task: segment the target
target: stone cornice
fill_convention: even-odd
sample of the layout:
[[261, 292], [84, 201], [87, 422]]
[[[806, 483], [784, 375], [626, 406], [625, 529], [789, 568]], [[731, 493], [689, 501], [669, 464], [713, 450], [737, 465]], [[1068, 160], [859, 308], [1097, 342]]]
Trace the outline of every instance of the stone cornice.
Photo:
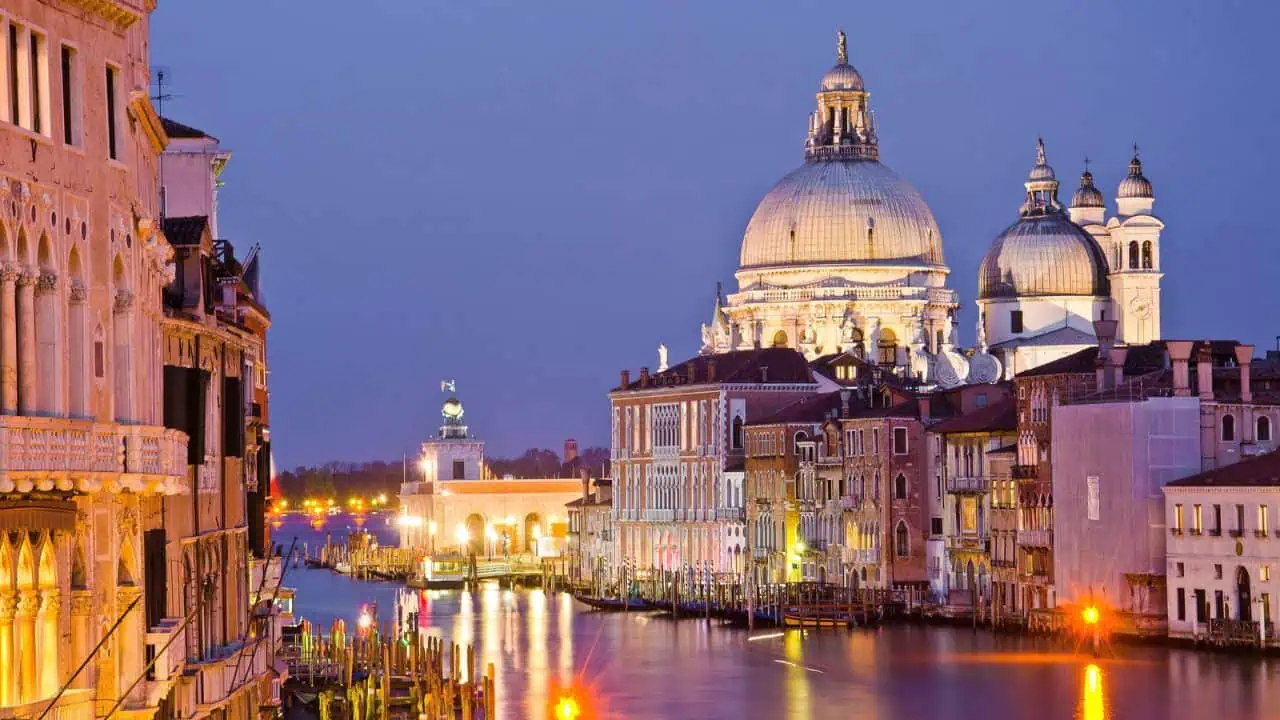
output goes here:
[[129, 96], [129, 107], [134, 114], [156, 153], [162, 153], [169, 142], [169, 138], [163, 127], [162, 122], [151, 101], [146, 90], [132, 90]]
[[143, 7], [139, 9], [130, 8], [124, 3], [113, 0], [63, 0], [66, 4], [83, 9], [116, 24], [121, 29], [127, 29], [133, 25], [142, 18], [142, 13], [148, 13], [155, 8], [155, 0], [142, 0]]

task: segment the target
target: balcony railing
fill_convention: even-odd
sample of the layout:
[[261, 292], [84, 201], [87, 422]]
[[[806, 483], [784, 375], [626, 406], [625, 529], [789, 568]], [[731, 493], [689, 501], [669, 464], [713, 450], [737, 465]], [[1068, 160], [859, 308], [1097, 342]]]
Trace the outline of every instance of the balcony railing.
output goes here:
[[185, 631], [182, 627], [182, 618], [165, 618], [145, 635], [147, 660], [157, 659], [148, 674], [147, 681], [164, 682], [175, 678], [183, 671], [185, 644], [183, 639]]
[[[95, 492], [106, 483], [119, 483], [120, 487], [136, 491], [150, 490], [172, 494], [186, 491], [184, 479], [187, 472], [187, 436], [180, 431], [154, 426], [129, 426], [78, 419], [14, 416], [2, 416], [0, 420], [0, 492], [30, 492], [34, 490]], [[73, 483], [66, 473], [80, 475]], [[50, 474], [60, 474], [56, 480]]]
[[745, 521], [745, 509], [738, 507], [722, 507], [715, 511], [716, 520], [743, 522]]
[[947, 492], [958, 493], [984, 493], [989, 491], [990, 483], [990, 478], [983, 476], [949, 476], [946, 480], [946, 488]]
[[95, 719], [94, 692], [90, 689], [70, 689], [63, 693], [55, 705], [46, 712], [50, 700], [43, 700], [16, 706], [0, 707], [0, 720], [36, 720], [42, 717], [46, 720], [91, 720]]
[[1044, 529], [1025, 529], [1017, 531], [1017, 542], [1019, 546], [1040, 547], [1052, 547], [1053, 543], [1053, 537], [1052, 530]]
[[753, 557], [758, 560], [766, 560], [772, 553], [772, 549], [767, 547], [757, 546], [752, 549]]
[[1034, 465], [1013, 465], [1011, 471], [1013, 479], [1038, 479], [1038, 468]]
[[947, 547], [953, 550], [959, 550], [981, 552], [989, 552], [989, 538], [985, 536], [971, 535], [962, 535], [960, 536], [948, 536], [946, 540]]

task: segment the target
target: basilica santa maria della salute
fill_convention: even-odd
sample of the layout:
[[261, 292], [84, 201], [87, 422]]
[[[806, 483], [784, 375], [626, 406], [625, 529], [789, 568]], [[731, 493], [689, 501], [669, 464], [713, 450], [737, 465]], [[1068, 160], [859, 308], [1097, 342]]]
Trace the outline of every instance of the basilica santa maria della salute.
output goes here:
[[840, 33], [836, 64], [823, 75], [809, 121], [803, 165], [783, 177], [761, 200], [745, 228], [735, 293], [717, 294], [711, 322], [702, 326], [702, 355], [765, 347], [793, 347], [811, 359], [848, 352], [925, 385], [948, 387], [998, 381], [1096, 344], [1094, 321], [1115, 322], [1117, 342], [1141, 345], [1160, 338], [1160, 220], [1152, 215], [1153, 193], [1135, 149], [1126, 177], [1117, 189], [1117, 215], [1107, 219], [1105, 201], [1086, 168], [1068, 208], [1058, 201], [1059, 184], [1040, 141], [1017, 220], [993, 240], [979, 268], [977, 348], [958, 348], [956, 332], [959, 297], [949, 287], [941, 233], [929, 206], [912, 184], [880, 162], [877, 126], [863, 77], [848, 61], [844, 33]]

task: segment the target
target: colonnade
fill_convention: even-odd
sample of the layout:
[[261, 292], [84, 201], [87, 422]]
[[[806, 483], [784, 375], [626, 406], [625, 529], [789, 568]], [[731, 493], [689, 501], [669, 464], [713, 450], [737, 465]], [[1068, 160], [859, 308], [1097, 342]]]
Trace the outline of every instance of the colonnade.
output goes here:
[[[13, 706], [49, 698], [57, 692], [60, 686], [59, 657], [60, 626], [63, 602], [55, 553], [55, 533], [44, 531], [37, 534], [28, 533], [0, 535], [0, 707]], [[79, 623], [73, 623], [73, 639], [82, 645], [87, 641], [89, 609], [87, 602], [75, 606], [82, 611]]]

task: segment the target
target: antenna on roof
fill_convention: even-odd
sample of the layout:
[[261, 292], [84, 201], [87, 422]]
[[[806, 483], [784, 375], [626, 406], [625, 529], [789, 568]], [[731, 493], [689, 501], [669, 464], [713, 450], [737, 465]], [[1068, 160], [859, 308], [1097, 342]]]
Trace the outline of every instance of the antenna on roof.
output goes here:
[[[150, 99], [156, 103], [156, 112], [163, 120], [164, 116], [164, 101], [170, 99], [174, 99], [178, 96], [166, 92], [165, 88], [168, 75], [168, 67], [156, 66], [155, 93]], [[159, 160], [158, 180], [157, 184], [160, 220], [162, 224], [167, 213], [166, 188], [164, 181], [164, 160], [162, 151]]]

